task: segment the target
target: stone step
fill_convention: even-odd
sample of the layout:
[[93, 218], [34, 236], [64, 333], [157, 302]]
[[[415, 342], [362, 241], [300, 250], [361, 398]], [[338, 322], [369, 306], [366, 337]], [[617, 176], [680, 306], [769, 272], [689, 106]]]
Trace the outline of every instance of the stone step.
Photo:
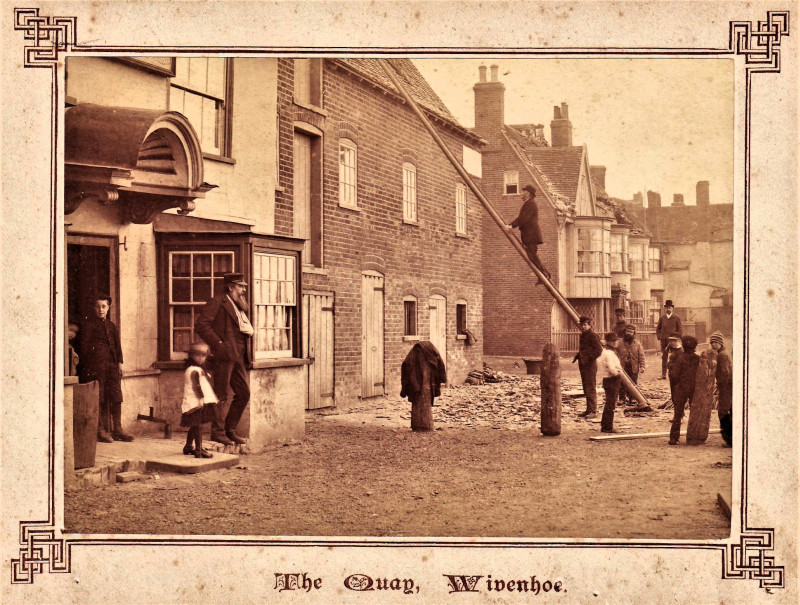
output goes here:
[[238, 455], [228, 454], [217, 452], [213, 452], [213, 458], [197, 458], [180, 453], [153, 459], [147, 460], [146, 467], [148, 472], [167, 472], [183, 474], [194, 474], [224, 468], [228, 468], [237, 465], [240, 459]]
[[145, 475], [139, 472], [135, 471], [125, 471], [121, 472], [116, 472], [116, 482], [124, 483], [141, 480], [145, 478]]

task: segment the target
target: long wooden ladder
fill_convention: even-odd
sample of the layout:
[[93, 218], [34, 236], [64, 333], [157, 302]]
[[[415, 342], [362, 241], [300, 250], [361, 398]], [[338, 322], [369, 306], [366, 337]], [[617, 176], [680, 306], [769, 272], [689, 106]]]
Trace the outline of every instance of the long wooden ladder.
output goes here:
[[[507, 225], [505, 221], [494, 208], [468, 173], [447, 146], [431, 123], [413, 98], [408, 92], [386, 59], [378, 59], [379, 63], [390, 80], [420, 120], [425, 128], [429, 133], [461, 177], [516, 250], [555, 300], [568, 314], [573, 321], [578, 325], [580, 316], [571, 304], [534, 264], [528, 257], [527, 253], [521, 242]], [[621, 378], [624, 386], [630, 395], [635, 398], [640, 405], [645, 406], [650, 404], [630, 378], [623, 370]]]

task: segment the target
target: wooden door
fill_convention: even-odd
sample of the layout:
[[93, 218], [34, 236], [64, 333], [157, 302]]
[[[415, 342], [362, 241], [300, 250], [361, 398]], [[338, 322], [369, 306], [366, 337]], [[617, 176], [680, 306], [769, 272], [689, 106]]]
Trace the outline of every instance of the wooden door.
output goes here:
[[334, 298], [333, 293], [325, 293], [309, 292], [303, 294], [303, 356], [313, 360], [309, 366], [308, 379], [308, 409], [315, 409], [334, 406], [334, 352], [333, 325]]
[[311, 195], [312, 191], [311, 184], [312, 170], [311, 155], [312, 151], [311, 138], [295, 131], [294, 138], [294, 184], [293, 207], [294, 236], [305, 239], [302, 256], [302, 263], [307, 264], [312, 263], [311, 252]]
[[384, 279], [381, 274], [374, 272], [367, 272], [362, 275], [362, 398], [378, 396], [384, 394], [384, 287]]
[[429, 299], [430, 319], [430, 341], [435, 346], [446, 365], [446, 361], [446, 299], [439, 295], [434, 295]]

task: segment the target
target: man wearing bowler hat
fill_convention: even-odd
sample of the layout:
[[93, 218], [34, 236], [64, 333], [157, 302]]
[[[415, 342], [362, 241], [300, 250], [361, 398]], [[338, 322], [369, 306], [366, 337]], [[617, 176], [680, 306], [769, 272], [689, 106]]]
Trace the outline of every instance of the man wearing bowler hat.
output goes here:
[[[538, 207], [535, 201], [536, 190], [532, 185], [528, 184], [522, 189], [523, 204], [520, 210], [519, 216], [511, 223], [507, 225], [508, 230], [519, 227], [520, 231], [521, 241], [526, 251], [529, 258], [547, 279], [550, 280], [551, 276], [549, 272], [543, 265], [537, 254], [538, 246], [544, 243], [541, 230], [538, 221]], [[540, 279], [538, 283], [542, 283]]]
[[666, 300], [664, 305], [665, 313], [660, 318], [656, 327], [656, 337], [660, 340], [662, 353], [662, 374], [661, 379], [666, 379], [667, 375], [667, 364], [669, 352], [669, 336], [674, 333], [682, 336], [682, 328], [681, 319], [673, 313], [674, 307], [672, 300]]
[[[248, 338], [252, 337], [254, 330], [247, 316], [248, 306], [245, 294], [247, 285], [241, 273], [228, 273], [223, 276], [224, 290], [207, 301], [195, 324], [195, 331], [209, 346], [213, 355], [212, 373], [215, 393], [219, 402], [216, 419], [212, 421], [211, 440], [227, 445], [242, 444], [247, 441], [236, 433], [236, 429], [250, 398], [250, 392], [247, 380], [246, 365], [249, 361]], [[233, 397], [223, 423], [221, 418], [225, 404], [228, 400], [228, 385], [233, 389]]]

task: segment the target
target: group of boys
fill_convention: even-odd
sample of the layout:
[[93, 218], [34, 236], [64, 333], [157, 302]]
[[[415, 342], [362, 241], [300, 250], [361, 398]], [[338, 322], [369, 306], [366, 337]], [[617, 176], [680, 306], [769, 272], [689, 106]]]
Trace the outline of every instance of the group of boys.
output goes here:
[[[592, 331], [592, 319], [582, 315], [579, 320], [580, 331], [579, 349], [573, 360], [578, 362], [587, 408], [578, 416], [586, 418], [596, 418], [597, 410], [596, 380], [598, 373], [602, 379], [605, 400], [601, 421], [601, 432], [618, 433], [613, 427], [614, 412], [619, 398], [624, 403], [626, 393], [620, 389], [622, 372], [627, 373], [633, 383], [637, 385], [639, 373], [645, 370], [646, 361], [642, 345], [636, 338], [636, 329], [634, 325], [625, 323], [618, 309], [615, 330], [604, 334], [604, 347], [598, 335]], [[679, 444], [681, 423], [687, 403], [691, 404], [694, 393], [696, 374], [700, 358], [695, 352], [698, 340], [694, 337], [674, 332], [667, 338], [664, 357], [665, 369], [669, 374], [671, 396], [674, 409], [669, 445]], [[725, 348], [721, 332], [714, 332], [710, 338], [711, 347], [717, 352], [716, 380], [719, 397], [718, 415], [725, 445], [730, 447], [732, 440], [732, 421], [731, 414], [732, 392], [732, 368], [731, 359]], [[633, 410], [650, 409], [641, 404]]]

